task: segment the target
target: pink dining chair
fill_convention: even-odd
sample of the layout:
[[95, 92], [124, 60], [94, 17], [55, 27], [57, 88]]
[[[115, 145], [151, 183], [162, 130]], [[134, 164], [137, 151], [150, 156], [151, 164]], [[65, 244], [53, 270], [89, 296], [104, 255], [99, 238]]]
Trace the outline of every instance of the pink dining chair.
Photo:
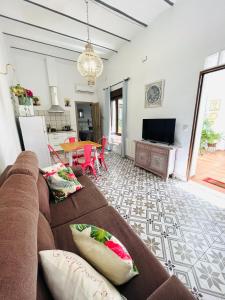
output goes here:
[[92, 172], [96, 179], [97, 179], [95, 166], [94, 165], [94, 160], [91, 155], [92, 151], [92, 145], [87, 144], [87, 145], [84, 146], [84, 157], [77, 158], [76, 160], [76, 164], [81, 166], [84, 174], [86, 170], [88, 168], [89, 168], [91, 172]]
[[[108, 170], [107, 166], [105, 162], [105, 156], [104, 158], [105, 148], [107, 143], [107, 139], [104, 135], [101, 140], [103, 142], [101, 143], [102, 145], [100, 153], [98, 153], [97, 159], [98, 159], [101, 166], [103, 165], [106, 171]], [[93, 158], [94, 158], [94, 162], [96, 158], [95, 159], [95, 155]]]
[[71, 143], [75, 143], [76, 142], [76, 138], [74, 137], [70, 137], [68, 139], [70, 144]]
[[[82, 148], [81, 150], [77, 150], [75, 154], [72, 155], [74, 156], [72, 156], [74, 160], [75, 160], [80, 157], [83, 157], [84, 156]], [[68, 143], [74, 143], [76, 142], [76, 138], [74, 137], [69, 137], [65, 139], [64, 143], [70, 142]]]
[[67, 161], [63, 161], [60, 157], [56, 150], [49, 144], [48, 143], [48, 148], [52, 158], [55, 164], [56, 163], [61, 163], [65, 165], [65, 166], [69, 166], [69, 163]]

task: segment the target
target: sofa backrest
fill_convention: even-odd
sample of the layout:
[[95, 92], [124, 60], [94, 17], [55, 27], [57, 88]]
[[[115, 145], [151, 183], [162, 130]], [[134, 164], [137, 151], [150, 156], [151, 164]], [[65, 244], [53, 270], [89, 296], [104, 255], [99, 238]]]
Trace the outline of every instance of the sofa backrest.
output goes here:
[[39, 198], [39, 209], [43, 214], [50, 224], [51, 218], [49, 202], [49, 189], [47, 184], [38, 167], [38, 162], [37, 157], [34, 152], [28, 151], [24, 151], [20, 153], [20, 154], [17, 158], [14, 164], [15, 165], [8, 166], [0, 176], [0, 187], [2, 186], [6, 179], [10, 176], [14, 174], [22, 174], [31, 176], [37, 183], [38, 192]]
[[0, 270], [0, 291], [1, 299], [8, 300], [19, 299], [28, 300], [36, 299], [37, 269], [37, 229], [39, 209], [37, 185], [34, 179], [33, 175], [17, 174], [11, 174], [2, 185], [0, 189]]
[[37, 244], [38, 220], [39, 216], [39, 204], [37, 182], [39, 174], [37, 155], [30, 151], [23, 151], [16, 160], [13, 166], [7, 167], [0, 179], [0, 266], [1, 270], [0, 275], [0, 294], [2, 299], [8, 300], [19, 299], [28, 300], [36, 299], [37, 285], [38, 258], [37, 253], [38, 249]]
[[30, 151], [22, 151], [18, 157], [17, 158], [15, 162], [8, 172], [8, 176], [12, 175], [13, 174], [21, 174], [28, 175], [32, 176], [35, 181], [37, 182], [39, 173], [38, 162], [38, 161], [37, 157], [35, 153]]

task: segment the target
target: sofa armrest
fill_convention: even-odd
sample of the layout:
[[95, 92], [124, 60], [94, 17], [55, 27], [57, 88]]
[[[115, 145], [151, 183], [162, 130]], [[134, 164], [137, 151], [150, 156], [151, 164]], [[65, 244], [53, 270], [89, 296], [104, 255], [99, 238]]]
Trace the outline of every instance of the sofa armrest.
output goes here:
[[173, 275], [173, 276], [168, 279], [159, 287], [154, 291], [152, 295], [147, 298], [147, 300], [194, 300], [195, 298], [176, 276]]
[[79, 177], [83, 175], [83, 171], [81, 167], [82, 166], [74, 166], [76, 167], [72, 167], [73, 172], [77, 178], [78, 177]]

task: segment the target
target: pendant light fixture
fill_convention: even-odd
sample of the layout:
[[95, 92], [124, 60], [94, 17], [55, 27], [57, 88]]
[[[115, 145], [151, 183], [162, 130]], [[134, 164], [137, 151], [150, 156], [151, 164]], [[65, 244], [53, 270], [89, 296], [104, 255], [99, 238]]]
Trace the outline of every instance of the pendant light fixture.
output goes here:
[[87, 79], [89, 87], [95, 85], [96, 79], [98, 77], [102, 74], [103, 68], [103, 63], [100, 57], [94, 52], [93, 47], [90, 40], [89, 25], [89, 17], [88, 4], [88, 0], [85, 0], [86, 5], [87, 23], [87, 35], [88, 37], [86, 46], [85, 44], [85, 49], [83, 52], [79, 57], [77, 63], [77, 67], [80, 74]]

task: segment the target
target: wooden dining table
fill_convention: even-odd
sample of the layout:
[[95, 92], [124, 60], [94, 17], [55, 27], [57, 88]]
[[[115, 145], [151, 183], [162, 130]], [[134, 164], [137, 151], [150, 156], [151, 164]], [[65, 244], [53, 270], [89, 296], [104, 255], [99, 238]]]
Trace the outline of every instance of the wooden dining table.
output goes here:
[[102, 147], [102, 145], [94, 142], [92, 141], [87, 140], [85, 141], [79, 141], [72, 143], [66, 143], [60, 144], [60, 146], [63, 150], [65, 154], [68, 154], [69, 165], [72, 166], [73, 164], [73, 152], [77, 151], [78, 150], [84, 149], [84, 146], [87, 145], [92, 145], [92, 146], [94, 150], [96, 160], [96, 164], [98, 172], [100, 172], [100, 165], [98, 160], [98, 156], [97, 149], [98, 148]]

